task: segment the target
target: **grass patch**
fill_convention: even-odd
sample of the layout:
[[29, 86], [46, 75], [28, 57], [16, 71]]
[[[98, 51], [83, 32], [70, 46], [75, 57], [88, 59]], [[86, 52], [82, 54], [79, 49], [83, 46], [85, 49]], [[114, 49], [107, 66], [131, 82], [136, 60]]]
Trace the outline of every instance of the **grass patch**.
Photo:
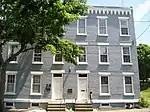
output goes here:
[[148, 101], [150, 107], [150, 88], [147, 89], [140, 92], [140, 93], [143, 98]]

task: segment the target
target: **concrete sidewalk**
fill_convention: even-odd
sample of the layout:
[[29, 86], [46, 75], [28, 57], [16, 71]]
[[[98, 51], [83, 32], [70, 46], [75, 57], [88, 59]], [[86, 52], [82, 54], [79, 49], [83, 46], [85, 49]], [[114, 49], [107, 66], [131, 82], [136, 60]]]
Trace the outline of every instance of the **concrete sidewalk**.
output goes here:
[[150, 112], [150, 108], [145, 108], [143, 109], [126, 109], [112, 110], [99, 110], [101, 109], [97, 110], [95, 108], [93, 112]]

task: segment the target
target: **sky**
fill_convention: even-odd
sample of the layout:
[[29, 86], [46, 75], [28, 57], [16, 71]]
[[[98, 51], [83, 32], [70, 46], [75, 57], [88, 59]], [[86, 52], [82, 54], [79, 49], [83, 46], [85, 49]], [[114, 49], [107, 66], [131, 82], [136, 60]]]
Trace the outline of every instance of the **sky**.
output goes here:
[[[147, 26], [150, 26], [150, 0], [88, 0], [88, 4], [90, 5], [94, 5], [99, 6], [97, 5], [104, 6], [121, 6], [128, 7], [132, 6], [134, 11], [135, 28], [136, 38], [138, 38], [137, 40], [137, 44], [143, 43], [148, 44], [150, 44], [150, 27]], [[146, 21], [148, 22], [145, 22]], [[149, 30], [146, 30], [147, 29]]]

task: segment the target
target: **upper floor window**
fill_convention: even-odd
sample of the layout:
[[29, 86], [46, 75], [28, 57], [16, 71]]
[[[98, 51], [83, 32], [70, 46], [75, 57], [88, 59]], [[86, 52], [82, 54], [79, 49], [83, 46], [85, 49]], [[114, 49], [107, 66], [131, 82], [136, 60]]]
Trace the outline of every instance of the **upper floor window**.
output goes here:
[[108, 54], [108, 46], [100, 46], [99, 49], [99, 64], [108, 63], [109, 63]]
[[[10, 56], [16, 53], [17, 53], [19, 45], [19, 43], [17, 42], [9, 42], [8, 52], [8, 56]], [[17, 55], [16, 57], [15, 57], [9, 62], [12, 63], [17, 63], [18, 59]]]
[[132, 63], [131, 60], [131, 50], [129, 46], [123, 46], [122, 49], [122, 63], [124, 64], [128, 64]]
[[83, 47], [82, 45], [82, 51], [83, 49], [84, 53], [83, 55], [78, 57], [77, 60], [78, 64], [87, 64], [87, 54], [86, 47]]
[[42, 51], [39, 49], [35, 49], [33, 53], [33, 64], [42, 64]]
[[81, 16], [77, 22], [77, 35], [87, 35], [87, 21], [86, 16]]
[[98, 20], [98, 35], [101, 36], [108, 36], [107, 27], [107, 17], [102, 17], [104, 16], [100, 17], [102, 16], [97, 16]]
[[124, 17], [119, 17], [120, 29], [120, 36], [129, 36], [129, 19]]
[[64, 64], [63, 61], [62, 55], [59, 51], [54, 57], [53, 55], [53, 64]]
[[10, 73], [6, 72], [6, 81], [5, 90], [5, 94], [15, 94], [16, 82], [16, 74], [18, 73], [14, 72], [8, 72]]

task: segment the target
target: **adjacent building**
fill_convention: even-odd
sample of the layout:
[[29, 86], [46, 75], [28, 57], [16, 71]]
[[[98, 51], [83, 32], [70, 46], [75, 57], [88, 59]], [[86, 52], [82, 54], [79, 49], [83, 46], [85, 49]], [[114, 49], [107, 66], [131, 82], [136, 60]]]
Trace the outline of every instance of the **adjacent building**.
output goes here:
[[[83, 47], [85, 53], [82, 57], [77, 57], [77, 61], [78, 65], [75, 66], [64, 61], [60, 53], [56, 54], [58, 55], [53, 56], [50, 51], [46, 52], [42, 52], [41, 50], [36, 50], [27, 52], [20, 55], [10, 62], [6, 74], [5, 97], [5, 106], [9, 107], [22, 108], [28, 108], [32, 106], [40, 106], [45, 104], [50, 101], [56, 101], [54, 100], [62, 101], [65, 103], [88, 102], [90, 99], [90, 94], [91, 92], [93, 107], [124, 107], [126, 103], [137, 103], [139, 99], [140, 91], [139, 81], [138, 64], [136, 48], [135, 27], [134, 29], [133, 8], [117, 7], [93, 6], [89, 8], [89, 13], [85, 16], [81, 16], [78, 21], [73, 21], [70, 25], [65, 27], [67, 31], [63, 39], [68, 39]], [[4, 52], [7, 57], [11, 52], [16, 52], [18, 43], [14, 42], [10, 42], [7, 47], [7, 50]]]

